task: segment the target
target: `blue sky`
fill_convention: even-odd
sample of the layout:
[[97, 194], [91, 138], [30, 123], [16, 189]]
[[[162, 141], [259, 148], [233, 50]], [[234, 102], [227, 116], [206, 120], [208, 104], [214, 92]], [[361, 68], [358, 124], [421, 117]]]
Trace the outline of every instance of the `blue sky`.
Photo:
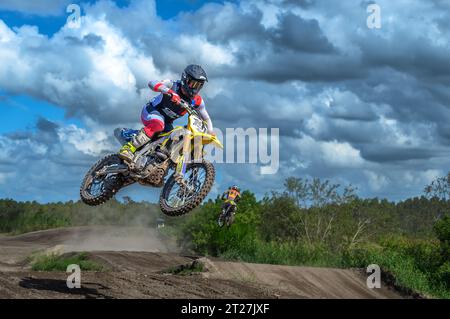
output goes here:
[[[84, 174], [99, 157], [117, 150], [118, 146], [110, 134], [115, 127], [140, 127], [139, 116], [142, 105], [155, 94], [146, 87], [150, 79], [178, 79], [185, 64], [196, 63], [203, 65], [211, 79], [203, 91], [203, 97], [215, 126], [223, 131], [227, 128], [280, 128], [280, 170], [275, 175], [260, 175], [260, 164], [218, 164], [218, 177], [212, 197], [232, 183], [253, 191], [260, 197], [269, 191], [281, 189], [285, 178], [291, 176], [327, 179], [343, 185], [351, 184], [357, 187], [359, 196], [398, 200], [421, 195], [423, 188], [435, 178], [448, 172], [450, 145], [450, 3], [445, 1], [376, 1], [381, 9], [381, 30], [366, 27], [368, 1], [329, 1], [251, 0], [247, 1], [145, 0], [116, 1], [100, 0], [78, 1], [66, 0], [0, 1], [0, 117], [0, 196], [26, 200], [51, 201], [77, 199], [79, 185]], [[79, 29], [70, 29], [66, 25], [68, 3], [81, 4], [83, 20]], [[122, 193], [140, 199], [156, 199], [158, 191], [135, 187]]]

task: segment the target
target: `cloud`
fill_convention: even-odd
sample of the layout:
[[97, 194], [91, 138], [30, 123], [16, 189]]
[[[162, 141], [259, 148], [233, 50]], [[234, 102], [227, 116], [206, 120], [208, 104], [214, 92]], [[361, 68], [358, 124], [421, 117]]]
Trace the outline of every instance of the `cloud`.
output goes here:
[[389, 180], [386, 176], [382, 175], [379, 175], [371, 171], [364, 171], [365, 176], [366, 175], [368, 179], [368, 183], [372, 190], [376, 191], [380, 191], [381, 189], [389, 184]]
[[[377, 1], [382, 10], [382, 29], [373, 31], [366, 27], [366, 1], [353, 2], [257, 0], [232, 3], [206, 3], [199, 10], [181, 13], [167, 21], [159, 17], [154, 1], [133, 0], [121, 8], [114, 1], [98, 1], [82, 4], [83, 17], [80, 29], [62, 28], [52, 36], [39, 33], [36, 26], [10, 27], [0, 20], [0, 88], [5, 98], [19, 94], [47, 101], [63, 109], [67, 118], [75, 118], [83, 123], [83, 128], [40, 118], [31, 131], [19, 131], [0, 136], [0, 174], [13, 171], [21, 172], [15, 179], [18, 187], [7, 192], [12, 196], [25, 187], [29, 194], [39, 194], [41, 189], [47, 189], [41, 198], [72, 198], [82, 176], [92, 163], [103, 154], [117, 150], [110, 133], [115, 126], [139, 126], [139, 111], [153, 93], [147, 89], [149, 79], [178, 78], [185, 64], [198, 63], [204, 66], [210, 78], [203, 95], [215, 125], [223, 130], [228, 127], [280, 127], [280, 171], [274, 176], [260, 176], [258, 165], [218, 165], [218, 190], [230, 184], [239, 184], [260, 194], [281, 186], [283, 179], [291, 175], [327, 178], [358, 186], [362, 195], [387, 197], [397, 199], [419, 194], [430, 179], [447, 170], [450, 141], [450, 92], [450, 50], [449, 5], [441, 1]], [[0, 4], [0, 9], [28, 11], [33, 14], [53, 14], [50, 6], [46, 12], [31, 6], [23, 2]], [[50, 188], [61, 188], [66, 194], [55, 194]]]
[[328, 40], [322, 31], [317, 20], [313, 19], [307, 20], [297, 15], [289, 13], [280, 18], [280, 25], [279, 29], [275, 31], [275, 39], [274, 44], [283, 48], [289, 48], [296, 51], [315, 53], [330, 53], [334, 51], [332, 44]]
[[0, 146], [5, 150], [0, 158], [0, 183], [4, 184], [10, 181], [15, 181], [10, 183], [0, 191], [0, 197], [10, 197], [20, 199], [32, 199], [44, 201], [73, 199], [77, 197], [79, 186], [86, 171], [98, 158], [115, 151], [116, 146], [105, 131], [87, 131], [74, 125], [61, 127], [45, 119], [40, 118], [37, 123], [37, 131], [23, 133], [20, 139], [0, 135]]
[[[146, 56], [136, 48], [115, 28], [105, 20], [94, 20], [87, 15], [80, 29], [63, 28], [50, 39], [38, 33], [35, 27], [24, 26], [13, 32], [0, 20], [0, 40], [2, 44], [0, 51], [3, 63], [0, 67], [0, 85], [2, 89], [14, 94], [27, 94], [65, 108], [68, 117], [86, 118], [100, 123], [135, 122], [135, 117], [126, 106], [134, 108], [136, 113], [146, 98], [144, 91], [149, 95], [145, 87], [149, 78], [159, 78], [163, 75], [154, 68], [151, 57]], [[34, 52], [41, 52], [37, 56]]]
[[316, 141], [311, 136], [305, 135], [300, 138], [292, 139], [290, 143], [293, 147], [290, 147], [298, 150], [292, 153], [315, 165], [336, 169], [347, 168], [351, 168], [351, 169], [360, 167], [364, 162], [364, 161], [360, 154], [360, 151], [356, 149], [346, 142], [342, 143], [335, 141]]
[[56, 133], [57, 129], [59, 126], [56, 124], [44, 118], [40, 117], [36, 125], [37, 129], [44, 132], [55, 133]]
[[0, 173], [0, 184], [4, 184], [6, 181], [6, 175], [7, 177], [6, 173]]

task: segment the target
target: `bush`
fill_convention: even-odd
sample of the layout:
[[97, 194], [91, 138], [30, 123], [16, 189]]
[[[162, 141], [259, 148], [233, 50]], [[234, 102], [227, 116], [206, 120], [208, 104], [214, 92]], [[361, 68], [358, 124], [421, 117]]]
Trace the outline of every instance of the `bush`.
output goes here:
[[440, 261], [439, 248], [435, 243], [428, 243], [419, 241], [409, 240], [405, 238], [392, 238], [383, 240], [381, 245], [377, 245], [371, 244], [347, 251], [343, 254], [342, 263], [343, 267], [350, 267], [365, 268], [371, 264], [378, 264], [384, 273], [394, 278], [394, 285], [404, 291], [410, 291], [421, 294], [443, 298], [450, 298], [450, 293], [443, 284], [441, 279], [448, 275], [447, 268], [441, 269], [438, 261], [433, 261], [433, 256], [437, 256]]
[[450, 215], [446, 215], [434, 225], [434, 230], [439, 240], [440, 240], [441, 252], [443, 256], [446, 260], [450, 260]]
[[421, 271], [428, 274], [430, 278], [431, 278], [444, 261], [440, 252], [440, 246], [438, 241], [434, 240], [413, 239], [402, 236], [391, 236], [380, 241], [382, 246], [388, 249], [413, 258], [416, 265]]
[[438, 268], [437, 275], [441, 283], [448, 289], [450, 289], [450, 261], [446, 261], [439, 269]]
[[255, 238], [251, 243], [236, 247], [225, 252], [221, 256], [225, 258], [247, 262], [270, 264], [295, 265], [320, 266], [339, 266], [339, 258], [328, 250], [325, 246], [319, 245], [311, 245], [300, 242], [274, 242], [276, 241], [266, 242]]

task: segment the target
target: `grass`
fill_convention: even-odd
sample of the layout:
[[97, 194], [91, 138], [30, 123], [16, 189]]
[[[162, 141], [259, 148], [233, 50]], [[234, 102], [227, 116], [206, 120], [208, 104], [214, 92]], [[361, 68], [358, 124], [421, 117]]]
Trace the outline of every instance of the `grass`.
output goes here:
[[[450, 273], [450, 265], [438, 267], [439, 263], [439, 246], [433, 242], [426, 243], [416, 242], [398, 243], [394, 241], [373, 244], [362, 245], [357, 249], [333, 251], [328, 247], [320, 244], [310, 245], [300, 242], [286, 242], [282, 243], [254, 240], [253, 242], [236, 246], [220, 254], [223, 259], [255, 263], [325, 267], [348, 268], [357, 268], [366, 269], [369, 264], [376, 264], [380, 266], [386, 283], [395, 287], [400, 292], [417, 297], [443, 298], [450, 299], [450, 290], [445, 286], [443, 278], [447, 278]], [[439, 271], [444, 275], [439, 275]]]
[[191, 275], [194, 273], [199, 273], [204, 271], [204, 267], [202, 263], [195, 261], [190, 264], [183, 265], [172, 267], [165, 271], [167, 273], [171, 273], [171, 274], [184, 276]]
[[294, 266], [299, 265], [321, 267], [340, 267], [340, 258], [322, 245], [311, 245], [300, 242], [286, 242], [282, 243], [274, 242], [266, 242], [259, 240], [255, 240], [247, 245], [243, 244], [220, 254], [221, 257], [230, 260], [235, 260], [254, 263], [287, 265]]
[[72, 264], [75, 264], [79, 266], [81, 270], [88, 271], [100, 271], [105, 270], [103, 266], [91, 260], [86, 252], [75, 254], [69, 254], [59, 255], [57, 254], [39, 255], [31, 257], [32, 263], [32, 269], [36, 271], [66, 271], [68, 266]]
[[432, 269], [426, 270], [422, 269], [413, 256], [390, 249], [375, 247], [364, 247], [351, 252], [343, 256], [343, 267], [350, 267], [366, 268], [370, 264], [378, 264], [388, 280], [397, 290], [410, 294], [435, 298], [439, 298], [450, 299], [450, 292], [439, 279], [435, 279], [436, 275]]

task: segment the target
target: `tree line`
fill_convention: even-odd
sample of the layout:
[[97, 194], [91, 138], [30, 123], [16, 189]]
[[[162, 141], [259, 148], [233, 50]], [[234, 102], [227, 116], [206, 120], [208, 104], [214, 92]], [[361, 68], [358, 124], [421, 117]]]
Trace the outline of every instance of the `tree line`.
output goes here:
[[[359, 198], [354, 187], [338, 185], [326, 180], [291, 177], [286, 179], [282, 189], [270, 193], [258, 200], [249, 189], [243, 192], [234, 224], [229, 228], [219, 228], [216, 223], [222, 203], [219, 197], [207, 201], [188, 215], [174, 218], [164, 217], [166, 227], [160, 229], [165, 235], [176, 237], [181, 247], [190, 252], [249, 262], [336, 267], [365, 267], [373, 263], [379, 264], [385, 273], [392, 274], [398, 287], [432, 296], [450, 298], [450, 174], [434, 181], [424, 189], [423, 195], [398, 202], [377, 198]], [[157, 204], [133, 201], [129, 196], [120, 201], [114, 199], [101, 206], [89, 207], [78, 201], [74, 202], [41, 204], [34, 202], [19, 202], [9, 199], [0, 199], [0, 231], [13, 234], [56, 227], [87, 225], [130, 225], [155, 227], [162, 216]]]

